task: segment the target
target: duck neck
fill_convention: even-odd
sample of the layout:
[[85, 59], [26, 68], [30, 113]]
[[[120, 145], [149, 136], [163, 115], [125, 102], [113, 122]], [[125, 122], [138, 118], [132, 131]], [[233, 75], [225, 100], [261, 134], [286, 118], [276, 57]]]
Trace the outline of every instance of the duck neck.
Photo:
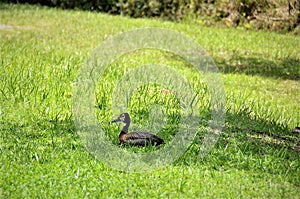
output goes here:
[[128, 130], [130, 123], [124, 123], [124, 125], [122, 129], [122, 132], [127, 133], [128, 133]]

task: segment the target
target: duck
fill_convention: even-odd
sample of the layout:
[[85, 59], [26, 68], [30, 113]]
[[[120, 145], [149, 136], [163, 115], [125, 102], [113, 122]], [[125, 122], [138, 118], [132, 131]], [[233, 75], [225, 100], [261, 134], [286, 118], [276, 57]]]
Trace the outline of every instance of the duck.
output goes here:
[[130, 117], [128, 113], [121, 113], [117, 118], [111, 121], [111, 123], [122, 122], [124, 123], [124, 125], [119, 135], [119, 140], [121, 145], [125, 145], [140, 146], [140, 147], [152, 145], [153, 146], [158, 146], [165, 143], [163, 139], [151, 133], [147, 132], [128, 132], [128, 129], [130, 125], [131, 121]]

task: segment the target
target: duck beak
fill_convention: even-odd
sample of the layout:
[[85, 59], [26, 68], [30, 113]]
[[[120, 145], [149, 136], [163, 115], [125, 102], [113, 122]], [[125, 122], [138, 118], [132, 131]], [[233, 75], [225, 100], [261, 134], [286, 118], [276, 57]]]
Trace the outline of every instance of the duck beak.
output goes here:
[[118, 117], [117, 119], [112, 120], [110, 123], [120, 122], [121, 121]]

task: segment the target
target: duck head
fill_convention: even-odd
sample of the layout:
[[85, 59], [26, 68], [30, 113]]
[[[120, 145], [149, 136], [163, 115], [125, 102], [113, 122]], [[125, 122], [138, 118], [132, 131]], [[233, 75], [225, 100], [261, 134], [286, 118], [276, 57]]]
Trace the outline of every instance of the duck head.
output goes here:
[[111, 123], [120, 122], [122, 122], [126, 124], [130, 123], [130, 117], [128, 113], [123, 113], [121, 114], [115, 119], [111, 121]]

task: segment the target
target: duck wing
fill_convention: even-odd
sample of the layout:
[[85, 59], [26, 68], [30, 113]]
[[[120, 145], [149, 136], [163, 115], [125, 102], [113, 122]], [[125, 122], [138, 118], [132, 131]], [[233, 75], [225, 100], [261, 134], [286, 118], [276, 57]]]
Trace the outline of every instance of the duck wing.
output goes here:
[[151, 144], [159, 146], [158, 145], [165, 143], [164, 142], [164, 140], [153, 134], [146, 132], [130, 132], [132, 133], [125, 134], [123, 140], [124, 143], [127, 144], [139, 146], [143, 146]]

